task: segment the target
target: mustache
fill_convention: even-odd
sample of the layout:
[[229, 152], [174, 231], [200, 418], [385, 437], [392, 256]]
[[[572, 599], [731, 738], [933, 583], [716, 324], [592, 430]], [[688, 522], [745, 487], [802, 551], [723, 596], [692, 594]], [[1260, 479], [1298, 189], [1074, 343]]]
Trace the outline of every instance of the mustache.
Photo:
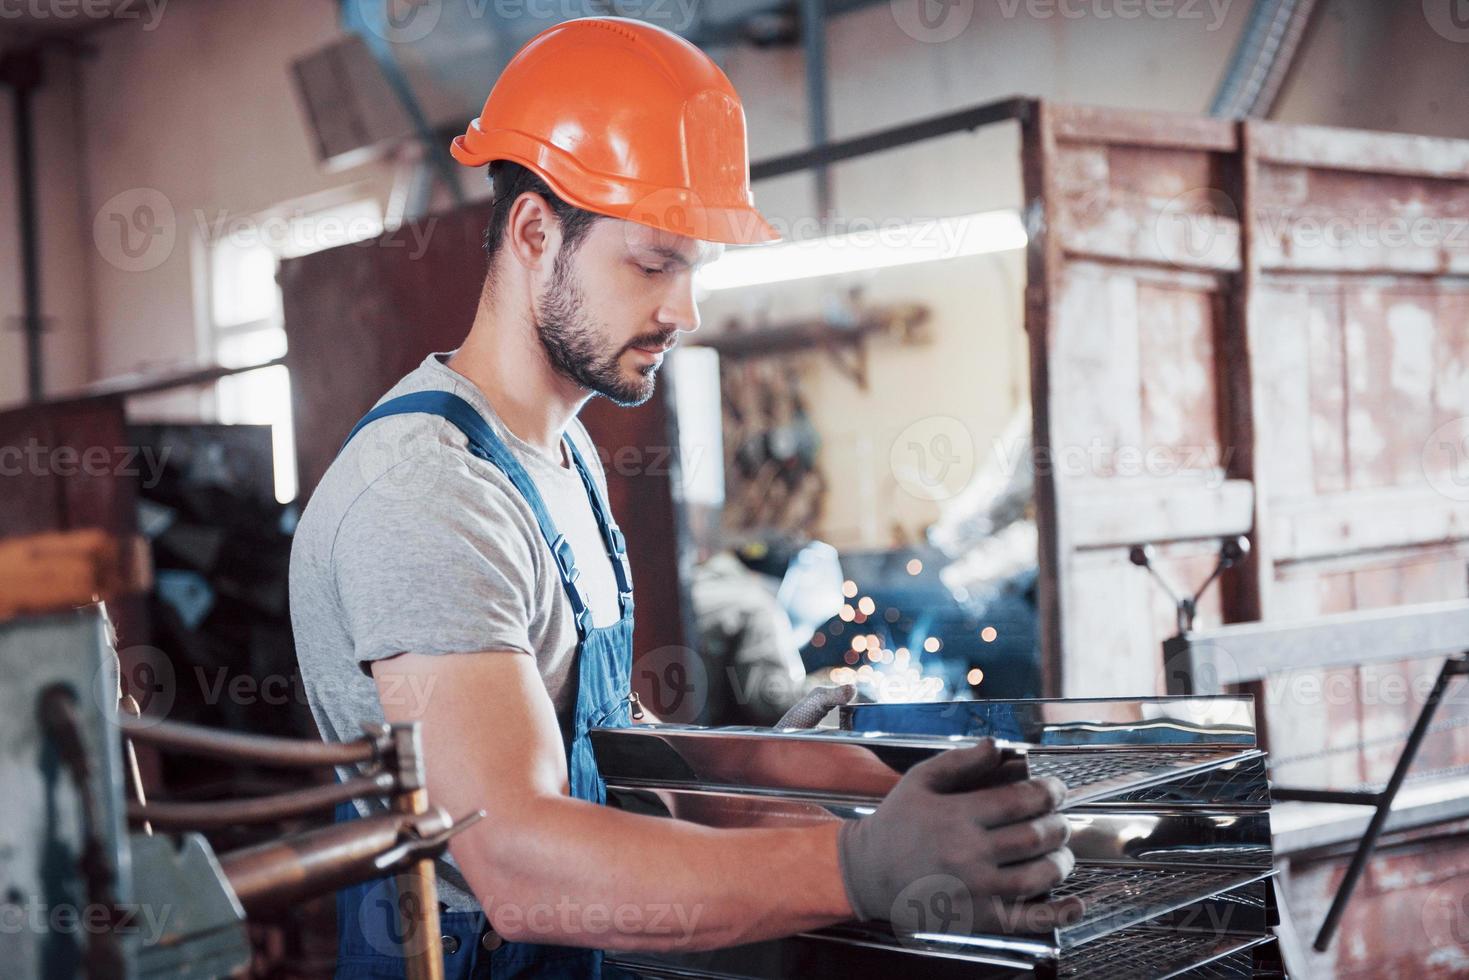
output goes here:
[[678, 332], [674, 330], [665, 333], [645, 335], [632, 340], [624, 347], [624, 351], [637, 347], [652, 350], [665, 350], [671, 348]]

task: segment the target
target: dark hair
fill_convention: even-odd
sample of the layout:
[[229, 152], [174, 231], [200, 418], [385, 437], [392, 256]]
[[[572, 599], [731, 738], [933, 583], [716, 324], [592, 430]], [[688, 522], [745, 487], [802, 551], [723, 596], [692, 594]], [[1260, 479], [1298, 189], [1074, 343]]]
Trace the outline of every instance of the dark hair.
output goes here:
[[544, 198], [561, 225], [564, 254], [569, 256], [585, 236], [593, 223], [603, 215], [579, 208], [564, 201], [552, 191], [546, 183], [531, 170], [513, 161], [495, 160], [488, 165], [488, 177], [492, 187], [493, 202], [490, 220], [485, 232], [484, 248], [493, 270], [493, 261], [503, 242], [512, 205], [522, 193], [533, 192]]

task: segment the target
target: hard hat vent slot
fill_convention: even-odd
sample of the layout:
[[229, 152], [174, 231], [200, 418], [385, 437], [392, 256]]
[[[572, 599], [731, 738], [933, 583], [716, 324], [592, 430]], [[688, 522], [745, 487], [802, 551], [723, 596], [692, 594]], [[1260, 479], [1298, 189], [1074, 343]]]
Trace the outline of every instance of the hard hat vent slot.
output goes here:
[[589, 26], [593, 26], [607, 30], [620, 36], [629, 41], [637, 41], [638, 37], [634, 32], [622, 25], [608, 22], [604, 20], [590, 20], [586, 22]]

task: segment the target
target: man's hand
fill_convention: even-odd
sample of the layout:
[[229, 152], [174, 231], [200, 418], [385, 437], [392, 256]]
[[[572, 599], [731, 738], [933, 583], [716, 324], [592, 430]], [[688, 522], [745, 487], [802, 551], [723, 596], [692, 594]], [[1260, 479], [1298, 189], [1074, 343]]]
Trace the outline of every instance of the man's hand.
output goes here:
[[975, 747], [949, 750], [910, 769], [870, 817], [843, 822], [839, 845], [842, 873], [851, 904], [860, 919], [890, 921], [898, 932], [1043, 932], [1075, 920], [1084, 909], [1075, 897], [1053, 902], [1028, 901], [1060, 883], [1071, 872], [1075, 858], [1065, 846], [1070, 834], [1065, 818], [1055, 812], [1065, 796], [1065, 786], [1055, 779], [1033, 779], [975, 790], [999, 776], [1000, 753], [991, 739]]

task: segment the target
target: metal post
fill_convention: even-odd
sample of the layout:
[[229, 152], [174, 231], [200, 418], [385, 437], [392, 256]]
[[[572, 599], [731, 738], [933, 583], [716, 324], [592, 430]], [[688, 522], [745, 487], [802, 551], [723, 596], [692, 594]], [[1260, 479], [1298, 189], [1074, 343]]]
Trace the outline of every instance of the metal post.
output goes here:
[[1393, 802], [1420, 747], [1450, 679], [1461, 674], [1469, 673], [1469, 651], [1450, 657], [1446, 660], [1407, 740], [1388, 783], [1378, 798], [1377, 808], [1361, 840], [1313, 945], [1318, 952], [1326, 951], [1359, 879], [1364, 871], [1390, 814]]
[[[808, 129], [813, 147], [818, 149], [826, 147], [828, 139], [828, 107], [825, 0], [800, 0], [801, 28], [804, 47], [808, 113]], [[821, 162], [814, 167], [817, 215], [824, 222], [830, 215], [832, 204], [831, 174], [827, 165]]]
[[23, 301], [22, 326], [26, 341], [27, 391], [30, 402], [40, 402], [44, 393], [40, 270], [33, 141], [32, 96], [42, 79], [41, 59], [37, 49], [27, 48], [7, 52], [0, 60], [0, 81], [12, 87], [16, 151], [17, 189]]

